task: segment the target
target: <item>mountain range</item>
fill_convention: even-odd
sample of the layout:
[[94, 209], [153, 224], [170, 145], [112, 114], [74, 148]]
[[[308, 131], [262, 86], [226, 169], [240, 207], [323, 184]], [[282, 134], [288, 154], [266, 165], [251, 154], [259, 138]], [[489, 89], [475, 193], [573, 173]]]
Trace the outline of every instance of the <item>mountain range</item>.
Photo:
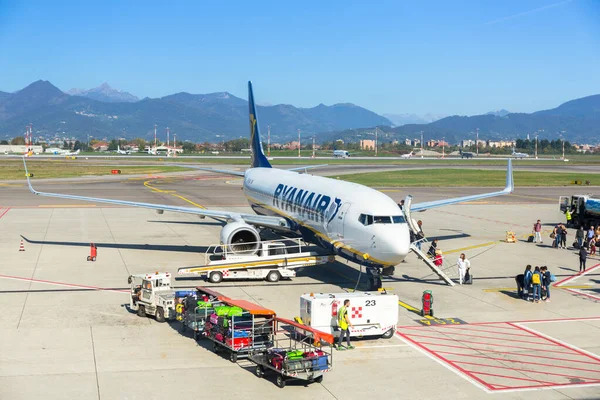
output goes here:
[[[71, 91], [72, 95], [63, 92], [49, 82], [40, 80], [13, 94], [0, 92], [0, 137], [21, 135], [27, 123], [32, 123], [36, 137], [44, 134], [83, 138], [89, 135], [98, 138], [124, 137], [129, 138], [138, 137], [153, 138], [154, 124], [159, 124], [161, 138], [166, 126], [182, 140], [191, 140], [196, 142], [228, 140], [248, 135], [248, 102], [226, 92], [206, 94], [179, 93], [155, 99], [146, 98], [135, 102], [134, 95], [113, 90], [107, 84], [95, 89]], [[392, 125], [389, 120], [364, 108], [348, 103], [329, 106], [321, 104], [311, 108], [300, 108], [284, 104], [257, 107], [262, 129], [266, 137], [268, 125], [271, 130], [272, 141], [285, 141], [297, 138], [297, 129], [301, 130], [306, 142], [312, 134], [379, 125]], [[114, 102], [118, 99], [127, 99], [127, 101]]]
[[[0, 138], [22, 135], [27, 124], [33, 123], [35, 136], [50, 135], [85, 138], [89, 135], [96, 138], [133, 137], [154, 138], [154, 124], [159, 125], [159, 135], [163, 137], [166, 126], [180, 139], [198, 142], [227, 140], [248, 135], [248, 102], [227, 92], [204, 94], [177, 93], [160, 98], [139, 100], [132, 94], [113, 89], [107, 84], [88, 90], [72, 90], [65, 93], [47, 81], [40, 80], [15, 93], [0, 92]], [[309, 142], [313, 133], [319, 142], [339, 139], [354, 141], [373, 136], [375, 125], [380, 127], [380, 141], [416, 138], [423, 132], [425, 140], [444, 138], [452, 144], [464, 139], [475, 139], [475, 130], [479, 129], [479, 139], [516, 139], [539, 132], [539, 138], [556, 139], [561, 134], [568, 141], [582, 143], [596, 143], [600, 133], [600, 95], [594, 95], [566, 102], [556, 108], [532, 113], [512, 113], [503, 109], [476, 116], [450, 116], [439, 119], [434, 115], [392, 114], [387, 118], [351, 103], [342, 103], [329, 106], [321, 104], [311, 108], [300, 108], [285, 104], [257, 106], [261, 127], [266, 140], [267, 127], [271, 127], [271, 142], [284, 142], [297, 139], [297, 129], [301, 130], [303, 141]], [[400, 125], [399, 116], [410, 122]]]

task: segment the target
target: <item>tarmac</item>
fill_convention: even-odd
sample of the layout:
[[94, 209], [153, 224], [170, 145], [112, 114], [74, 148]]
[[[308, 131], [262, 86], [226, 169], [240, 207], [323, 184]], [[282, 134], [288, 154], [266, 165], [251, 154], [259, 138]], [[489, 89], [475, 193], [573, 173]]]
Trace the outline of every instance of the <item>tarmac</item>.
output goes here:
[[[158, 214], [150, 210], [116, 207], [33, 196], [23, 182], [0, 183], [0, 330], [0, 399], [153, 399], [203, 397], [224, 398], [356, 399], [373, 398], [443, 399], [600, 399], [600, 257], [589, 257], [585, 274], [579, 274], [577, 252], [551, 248], [548, 236], [553, 226], [565, 218], [558, 210], [558, 196], [578, 193], [584, 188], [517, 188], [513, 195], [417, 213], [428, 239], [438, 238], [445, 257], [444, 269], [456, 279], [455, 261], [463, 251], [472, 262], [473, 285], [446, 286], [413, 254], [396, 267], [395, 274], [384, 279], [383, 286], [400, 297], [398, 332], [393, 338], [355, 340], [356, 350], [334, 353], [333, 368], [320, 384], [289, 383], [283, 390], [275, 386], [273, 377], [256, 378], [250, 362], [242, 360], [236, 364], [210, 350], [209, 344], [178, 332], [178, 322], [160, 324], [151, 318], [140, 318], [126, 309], [129, 298], [127, 280], [128, 275], [164, 270], [175, 274], [179, 267], [202, 265], [207, 247], [217, 242], [222, 223], [183, 214]], [[169, 175], [32, 181], [37, 190], [158, 203], [249, 211], [238, 179], [197, 171]], [[175, 287], [213, 286], [225, 295], [257, 303], [288, 319], [299, 315], [299, 295], [310, 292], [340, 292], [366, 289], [365, 275], [359, 266], [343, 261], [299, 270], [297, 279], [275, 283], [256, 281], [227, 281], [215, 286], [198, 280], [175, 280]], [[517, 298], [514, 276], [522, 272], [526, 264], [546, 265], [558, 278], [551, 290], [551, 302], [531, 303]], [[415, 202], [486, 192], [486, 188], [381, 189], [397, 201], [412, 193]], [[435, 317], [418, 316], [423, 290], [433, 290]], [[534, 221], [539, 218], [544, 224], [543, 245], [525, 242]], [[98, 246], [97, 262], [86, 262], [90, 241]], [[506, 230], [516, 232], [517, 243], [505, 243]], [[569, 231], [569, 245], [574, 239], [574, 231]], [[18, 251], [23, 238], [25, 251]]]

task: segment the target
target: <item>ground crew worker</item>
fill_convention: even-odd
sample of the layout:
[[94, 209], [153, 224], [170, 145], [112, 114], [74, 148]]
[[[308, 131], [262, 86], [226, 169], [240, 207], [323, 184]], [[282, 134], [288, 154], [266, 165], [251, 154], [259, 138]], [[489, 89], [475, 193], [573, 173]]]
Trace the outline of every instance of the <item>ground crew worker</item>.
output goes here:
[[348, 314], [348, 309], [347, 309], [350, 304], [350, 300], [346, 299], [343, 306], [339, 309], [338, 314], [338, 325], [340, 329], [340, 334], [338, 343], [337, 350], [345, 350], [346, 348], [342, 345], [344, 336], [346, 336], [347, 344], [347, 349], [355, 349], [350, 343], [350, 336], [349, 327], [353, 327], [353, 326], [349, 319]]
[[567, 227], [569, 227], [571, 223], [572, 218], [570, 210], [567, 207], [567, 210], [565, 212], [566, 219], [566, 223]]

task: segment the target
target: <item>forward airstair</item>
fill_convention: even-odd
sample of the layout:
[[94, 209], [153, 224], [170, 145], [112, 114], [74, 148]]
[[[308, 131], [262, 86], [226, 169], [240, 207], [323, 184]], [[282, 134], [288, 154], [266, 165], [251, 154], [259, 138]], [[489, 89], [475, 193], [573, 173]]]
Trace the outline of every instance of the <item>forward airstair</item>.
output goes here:
[[[448, 270], [450, 268], [441, 268], [434, 264], [434, 260], [429, 258], [425, 252], [420, 249], [424, 243], [428, 242], [425, 237], [410, 244], [410, 250], [413, 252], [441, 279], [451, 286], [456, 286], [453, 280], [448, 276], [444, 270]], [[402, 211], [409, 226], [413, 233], [418, 234], [420, 230], [414, 223], [413, 219], [411, 217], [410, 208], [412, 200], [412, 196], [408, 195], [405, 199], [405, 203]]]

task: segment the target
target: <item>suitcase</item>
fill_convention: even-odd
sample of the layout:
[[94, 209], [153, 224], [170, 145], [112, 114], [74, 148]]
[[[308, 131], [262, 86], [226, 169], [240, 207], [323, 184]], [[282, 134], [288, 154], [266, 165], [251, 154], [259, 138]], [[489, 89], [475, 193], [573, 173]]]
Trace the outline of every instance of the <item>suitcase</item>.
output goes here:
[[210, 323], [217, 325], [218, 323], [218, 317], [216, 313], [212, 314], [211, 314], [209, 318]]
[[[292, 359], [294, 360], [287, 359], [284, 364], [286, 371], [291, 372], [295, 372], [300, 371], [305, 369], [305, 360], [303, 359]], [[312, 361], [311, 363], [311, 369], [312, 367]]]
[[280, 354], [274, 353], [270, 361], [271, 365], [276, 368], [276, 369], [281, 370], [283, 365], [283, 356]]
[[214, 336], [215, 340], [222, 342], [223, 342], [224, 338], [222, 334], [220, 333], [216, 333]]
[[317, 358], [312, 360], [312, 369], [313, 371], [320, 370], [324, 370], [328, 369], [328, 359], [327, 355], [322, 355]]
[[465, 274], [464, 280], [464, 284], [472, 284], [473, 282], [473, 276], [470, 272], [470, 268], [468, 268]]
[[529, 235], [527, 241], [528, 243], [532, 243], [534, 240], [534, 235]]

